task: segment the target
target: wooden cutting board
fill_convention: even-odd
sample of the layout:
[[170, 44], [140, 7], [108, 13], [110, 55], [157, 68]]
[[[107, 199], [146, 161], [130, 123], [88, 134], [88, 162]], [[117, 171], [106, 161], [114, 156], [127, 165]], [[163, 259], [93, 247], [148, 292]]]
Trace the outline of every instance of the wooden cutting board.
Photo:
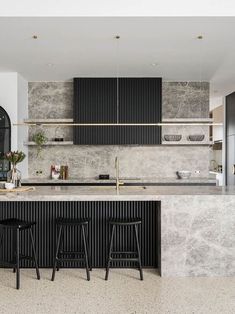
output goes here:
[[33, 187], [29, 186], [25, 186], [16, 188], [12, 189], [8, 189], [10, 190], [6, 189], [0, 189], [0, 192], [21, 192], [34, 191], [36, 188], [32, 186]]

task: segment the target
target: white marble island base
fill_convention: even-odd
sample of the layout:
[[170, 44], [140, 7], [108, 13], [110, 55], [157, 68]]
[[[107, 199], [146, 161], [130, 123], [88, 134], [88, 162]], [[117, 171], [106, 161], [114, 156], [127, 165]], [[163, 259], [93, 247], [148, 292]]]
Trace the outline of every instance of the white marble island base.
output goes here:
[[158, 237], [159, 245], [159, 268], [161, 276], [235, 276], [235, 190], [233, 187], [229, 188], [215, 187], [165, 187], [122, 187], [118, 196], [114, 187], [37, 187], [35, 191], [23, 193], [0, 193], [0, 201], [59, 201], [139, 201], [152, 201], [161, 202], [161, 206], [156, 206], [159, 216]]
[[212, 195], [195, 195], [191, 196], [187, 195], [175, 196], [164, 196], [161, 201], [161, 276], [235, 276], [235, 196], [231, 195], [222, 196]]

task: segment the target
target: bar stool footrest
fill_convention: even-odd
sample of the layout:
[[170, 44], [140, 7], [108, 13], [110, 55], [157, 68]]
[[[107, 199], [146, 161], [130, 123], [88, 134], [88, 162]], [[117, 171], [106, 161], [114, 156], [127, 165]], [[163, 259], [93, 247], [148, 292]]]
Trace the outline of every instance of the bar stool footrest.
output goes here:
[[129, 262], [137, 262], [140, 260], [137, 258], [112, 258], [111, 256], [110, 261], [110, 262], [117, 261], [121, 261], [126, 262], [124, 261]]
[[4, 267], [7, 267], [12, 268], [16, 267], [16, 263], [12, 262], [4, 261], [0, 261], [0, 265]]
[[80, 261], [85, 262], [85, 259], [83, 258], [57, 258], [56, 261], [59, 262], [82, 262]]
[[20, 260], [27, 260], [34, 261], [34, 258], [30, 256], [24, 255], [20, 255], [19, 259], [20, 257]]
[[66, 255], [83, 255], [86, 253], [82, 252], [78, 252], [72, 251], [71, 252], [69, 251], [64, 251], [60, 252], [57, 254], [61, 256]]
[[131, 251], [123, 251], [121, 252], [111, 252], [111, 254], [117, 254], [115, 255], [120, 254], [118, 255], [124, 254], [128, 254], [132, 255], [133, 254], [137, 255], [138, 253], [139, 252]]

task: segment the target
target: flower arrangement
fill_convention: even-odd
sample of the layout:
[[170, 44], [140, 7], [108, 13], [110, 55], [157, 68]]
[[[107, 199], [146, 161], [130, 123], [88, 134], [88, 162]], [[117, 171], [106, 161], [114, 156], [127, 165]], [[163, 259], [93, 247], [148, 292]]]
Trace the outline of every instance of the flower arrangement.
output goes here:
[[20, 151], [10, 151], [8, 152], [3, 155], [3, 159], [4, 159], [10, 162], [13, 166], [13, 168], [17, 164], [21, 162], [25, 159], [26, 156], [24, 152]]
[[7, 182], [9, 182], [13, 183], [15, 188], [20, 187], [21, 185], [21, 175], [20, 171], [16, 169], [16, 165], [24, 160], [26, 156], [24, 152], [20, 151], [10, 151], [2, 155], [1, 158], [6, 160], [11, 163], [12, 167], [12, 168], [7, 174]]

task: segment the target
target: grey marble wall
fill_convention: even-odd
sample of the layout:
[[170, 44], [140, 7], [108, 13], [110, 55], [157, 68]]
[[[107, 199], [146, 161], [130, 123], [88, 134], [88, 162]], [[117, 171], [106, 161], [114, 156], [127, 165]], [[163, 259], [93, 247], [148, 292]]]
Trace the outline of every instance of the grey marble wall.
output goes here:
[[29, 118], [72, 118], [73, 114], [72, 106], [73, 102], [73, 82], [29, 82], [28, 86]]
[[209, 82], [163, 82], [162, 91], [162, 112], [163, 118], [205, 118], [209, 117]]
[[[152, 146], [72, 146], [47, 146], [43, 149], [41, 158], [36, 158], [36, 147], [29, 146], [29, 177], [35, 177], [37, 169], [43, 171], [43, 177], [48, 177], [51, 164], [68, 164], [70, 171], [70, 177], [94, 177], [101, 173], [108, 173], [113, 176], [114, 174], [114, 162], [115, 156], [119, 156], [120, 160], [121, 176], [130, 177], [174, 177], [177, 170], [191, 170], [194, 177], [194, 170], [200, 170], [200, 176], [204, 177], [208, 177], [209, 161], [209, 148], [206, 146], [172, 147]], [[72, 118], [73, 82], [29, 82], [29, 118]], [[208, 83], [203, 83], [204, 89], [202, 89], [204, 102], [201, 106], [196, 100], [199, 94], [199, 87], [200, 83], [174, 83], [163, 82], [163, 118], [182, 117], [187, 113], [186, 117], [208, 117], [209, 105], [209, 87]], [[51, 128], [44, 128], [46, 136], [50, 139], [57, 136], [62, 136], [67, 140], [72, 140], [72, 128]], [[32, 134], [38, 131], [38, 127], [29, 128], [29, 138], [32, 139]], [[180, 100], [182, 97], [182, 104]]]

